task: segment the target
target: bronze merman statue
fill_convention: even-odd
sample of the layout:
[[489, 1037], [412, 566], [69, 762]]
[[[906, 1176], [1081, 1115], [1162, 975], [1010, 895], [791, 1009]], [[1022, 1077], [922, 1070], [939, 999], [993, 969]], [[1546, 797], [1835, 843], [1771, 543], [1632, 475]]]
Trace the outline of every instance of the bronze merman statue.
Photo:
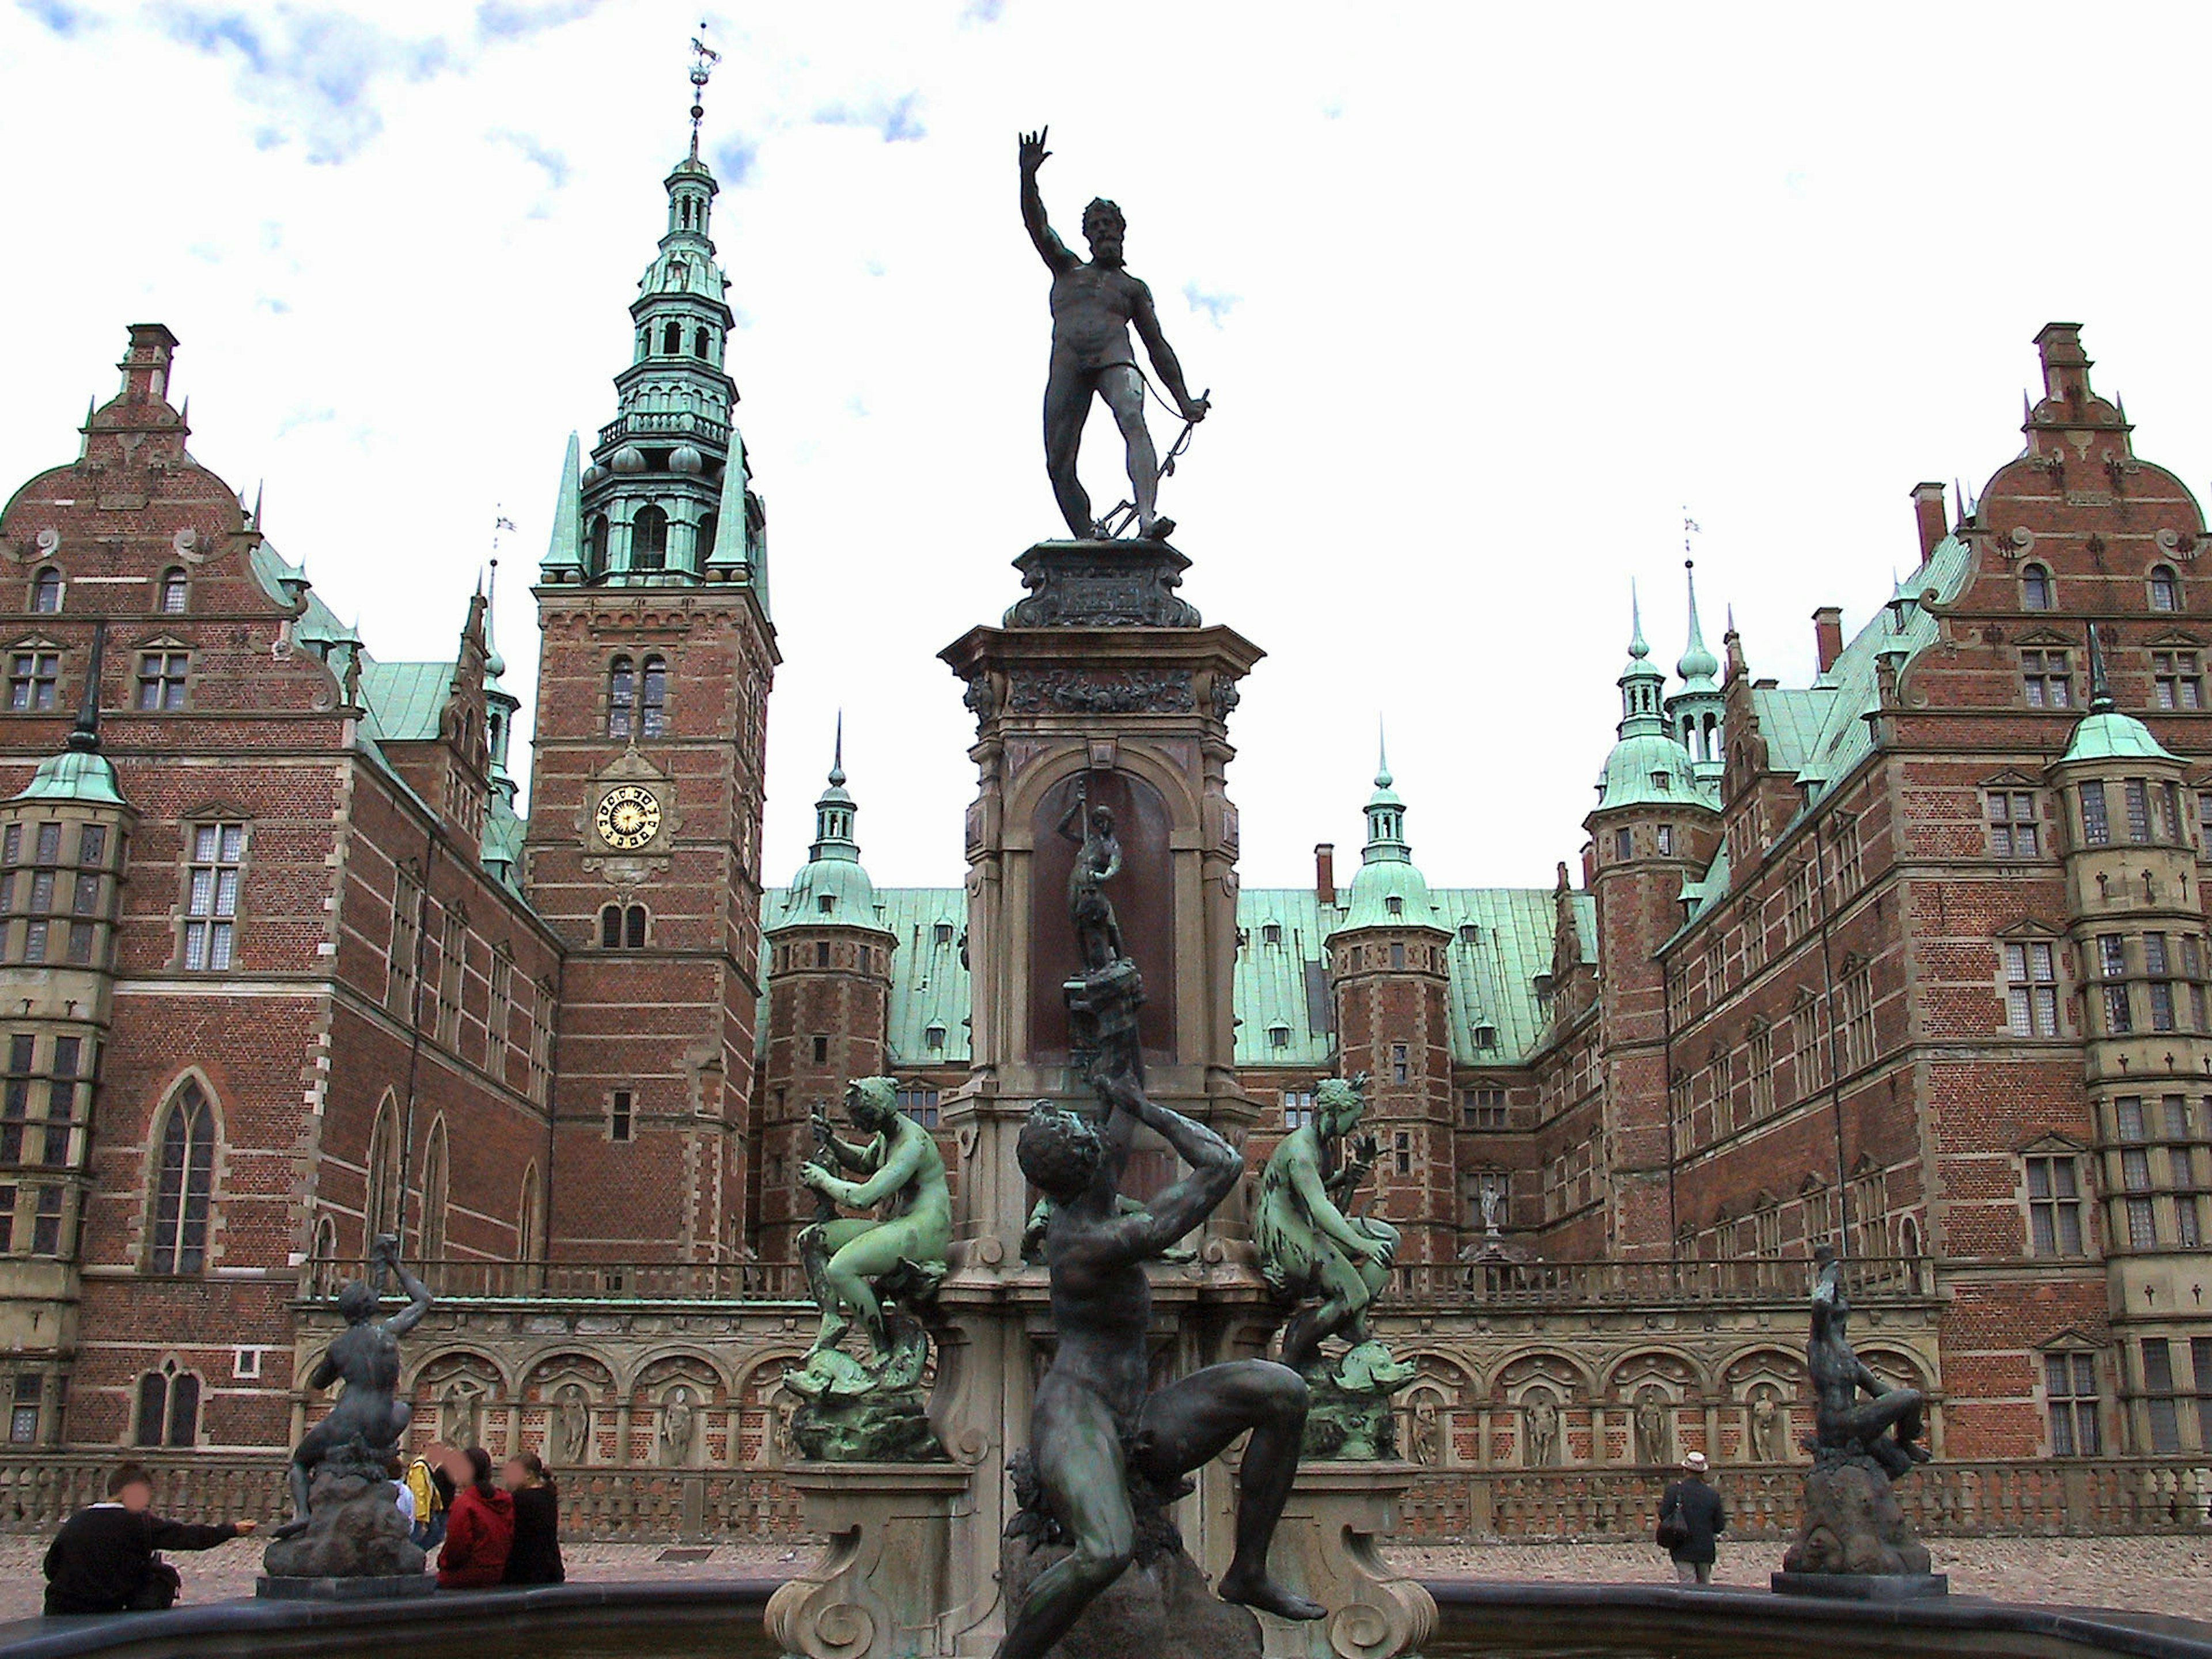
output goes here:
[[[1932, 1455], [1920, 1443], [1925, 1397], [1917, 1388], [1887, 1388], [1856, 1356], [1848, 1337], [1849, 1304], [1841, 1283], [1839, 1257], [1833, 1247], [1825, 1244], [1815, 1248], [1816, 1285], [1811, 1298], [1812, 1330], [1807, 1350], [1808, 1365], [1816, 1395], [1815, 1453], [1860, 1453], [1873, 1459], [1895, 1480]], [[1862, 1404], [1857, 1398], [1862, 1391], [1871, 1397]]]
[[1021, 136], [1019, 155], [1023, 218], [1030, 237], [1053, 275], [1050, 301], [1054, 331], [1043, 418], [1048, 477], [1072, 538], [1079, 540], [1106, 536], [1107, 526], [1095, 521], [1076, 467], [1083, 429], [1094, 394], [1107, 403], [1124, 438], [1139, 536], [1164, 541], [1175, 526], [1155, 510], [1161, 467], [1145, 417], [1145, 383], [1131, 348], [1128, 330], [1132, 323], [1185, 422], [1194, 425], [1206, 417], [1209, 400], [1189, 394], [1178, 359], [1164, 339], [1150, 290], [1123, 265], [1124, 216], [1116, 204], [1096, 198], [1085, 209], [1082, 225], [1092, 257], [1082, 261], [1065, 246], [1048, 224], [1036, 178], [1048, 155], [1047, 129]]

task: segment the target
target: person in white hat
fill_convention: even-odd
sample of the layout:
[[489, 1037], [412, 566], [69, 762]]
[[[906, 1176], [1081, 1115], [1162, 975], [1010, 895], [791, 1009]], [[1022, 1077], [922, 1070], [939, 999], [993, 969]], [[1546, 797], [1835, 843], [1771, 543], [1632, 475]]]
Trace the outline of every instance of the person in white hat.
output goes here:
[[1710, 1584], [1717, 1556], [1717, 1535], [1726, 1528], [1726, 1516], [1718, 1495], [1707, 1480], [1708, 1461], [1703, 1451], [1691, 1451], [1683, 1461], [1684, 1478], [1668, 1486], [1662, 1498], [1656, 1541], [1669, 1552], [1680, 1584]]

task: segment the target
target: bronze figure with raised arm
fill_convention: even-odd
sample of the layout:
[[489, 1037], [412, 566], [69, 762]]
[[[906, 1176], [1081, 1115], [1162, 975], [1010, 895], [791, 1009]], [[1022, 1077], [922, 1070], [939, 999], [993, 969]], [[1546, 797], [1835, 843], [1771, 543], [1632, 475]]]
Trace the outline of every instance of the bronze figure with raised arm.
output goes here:
[[[348, 1323], [307, 1376], [308, 1386], [322, 1389], [341, 1382], [344, 1386], [331, 1412], [305, 1435], [294, 1454], [289, 1475], [295, 1516], [271, 1536], [279, 1540], [303, 1531], [309, 1522], [311, 1480], [316, 1466], [357, 1441], [367, 1461], [380, 1468], [393, 1456], [411, 1421], [412, 1406], [395, 1397], [400, 1373], [399, 1339], [414, 1330], [431, 1308], [433, 1298], [427, 1286], [399, 1261], [399, 1239], [387, 1233], [374, 1239], [368, 1273], [362, 1280], [345, 1285], [335, 1298], [337, 1310]], [[388, 1270], [410, 1300], [406, 1307], [389, 1318], [376, 1320], [384, 1276]]]
[[[1024, 1175], [1053, 1204], [1042, 1238], [1057, 1346], [1033, 1404], [1030, 1454], [1043, 1502], [1073, 1548], [1034, 1582], [1013, 1618], [997, 1659], [1041, 1659], [1131, 1563], [1136, 1543], [1130, 1476], [1167, 1488], [1250, 1432], [1241, 1468], [1233, 1559], [1217, 1589], [1221, 1599], [1293, 1620], [1321, 1619], [1326, 1610], [1268, 1577], [1267, 1553], [1297, 1470], [1308, 1403], [1307, 1384], [1291, 1370], [1270, 1361], [1247, 1358], [1210, 1366], [1148, 1395], [1151, 1292], [1144, 1266], [1202, 1224], [1243, 1177], [1243, 1158], [1209, 1127], [1154, 1103], [1137, 1088], [1115, 1091], [1103, 1133], [1087, 1117], [1038, 1101], [1019, 1136], [1016, 1154]], [[1116, 1188], [1134, 1119], [1157, 1132], [1191, 1169], [1145, 1206], [1127, 1206]]]
[[1839, 1257], [1832, 1245], [1816, 1247], [1817, 1280], [1811, 1300], [1812, 1331], [1807, 1351], [1808, 1366], [1816, 1395], [1815, 1443], [1822, 1450], [1863, 1453], [1881, 1466], [1893, 1481], [1930, 1457], [1928, 1449], [1921, 1443], [1925, 1396], [1917, 1388], [1886, 1386], [1856, 1354], [1848, 1335], [1849, 1304], [1841, 1282]]
[[1203, 421], [1209, 402], [1189, 394], [1178, 359], [1165, 341], [1150, 289], [1123, 267], [1124, 216], [1115, 203], [1095, 198], [1085, 210], [1081, 226], [1092, 255], [1086, 262], [1070, 251], [1049, 226], [1037, 185], [1037, 173], [1049, 155], [1045, 128], [1019, 140], [1023, 222], [1053, 276], [1050, 300], [1054, 327], [1043, 421], [1048, 477], [1071, 536], [1079, 540], [1104, 536], [1106, 528], [1093, 519], [1088, 495], [1079, 479], [1077, 464], [1083, 429], [1094, 394], [1107, 403], [1123, 437], [1139, 537], [1164, 540], [1175, 526], [1156, 512], [1160, 464], [1145, 417], [1145, 386], [1127, 334], [1133, 323], [1160, 379], [1186, 422]]

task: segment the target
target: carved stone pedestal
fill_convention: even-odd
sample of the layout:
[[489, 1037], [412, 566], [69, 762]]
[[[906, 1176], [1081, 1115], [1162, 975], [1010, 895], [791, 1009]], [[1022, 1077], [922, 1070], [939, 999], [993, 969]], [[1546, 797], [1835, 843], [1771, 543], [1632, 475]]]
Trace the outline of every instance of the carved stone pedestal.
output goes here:
[[264, 1574], [257, 1583], [257, 1595], [272, 1599], [382, 1599], [420, 1594], [434, 1584], [425, 1572], [426, 1553], [411, 1541], [408, 1525], [397, 1509], [396, 1491], [382, 1464], [355, 1443], [331, 1454], [317, 1467], [311, 1483], [309, 1517], [304, 1531], [270, 1542], [264, 1553]]
[[830, 1541], [821, 1560], [776, 1589], [766, 1609], [764, 1626], [784, 1655], [811, 1659], [896, 1659], [945, 1652], [941, 1622], [951, 1606], [954, 1588], [951, 1551], [951, 1516], [966, 1496], [974, 1473], [965, 1467], [942, 1463], [895, 1464], [842, 1462], [833, 1464], [794, 1463], [784, 1470], [784, 1479], [800, 1493], [808, 1529], [826, 1534]]
[[1329, 1607], [1328, 1618], [1308, 1624], [1263, 1618], [1264, 1659], [1391, 1659], [1418, 1653], [1437, 1628], [1437, 1606], [1425, 1586], [1390, 1567], [1378, 1554], [1377, 1541], [1397, 1530], [1397, 1505], [1419, 1474], [1418, 1466], [1401, 1462], [1320, 1462], [1303, 1464], [1269, 1554], [1270, 1573], [1287, 1587]]

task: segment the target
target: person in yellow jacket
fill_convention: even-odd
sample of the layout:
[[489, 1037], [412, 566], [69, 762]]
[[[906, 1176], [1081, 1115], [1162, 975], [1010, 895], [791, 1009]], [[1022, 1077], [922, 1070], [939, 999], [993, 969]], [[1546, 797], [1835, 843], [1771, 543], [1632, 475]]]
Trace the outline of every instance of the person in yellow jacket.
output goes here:
[[453, 1482], [441, 1466], [450, 1453], [449, 1449], [433, 1443], [408, 1466], [402, 1483], [413, 1500], [411, 1537], [415, 1544], [428, 1552], [441, 1544], [447, 1523], [447, 1512], [453, 1492]]

